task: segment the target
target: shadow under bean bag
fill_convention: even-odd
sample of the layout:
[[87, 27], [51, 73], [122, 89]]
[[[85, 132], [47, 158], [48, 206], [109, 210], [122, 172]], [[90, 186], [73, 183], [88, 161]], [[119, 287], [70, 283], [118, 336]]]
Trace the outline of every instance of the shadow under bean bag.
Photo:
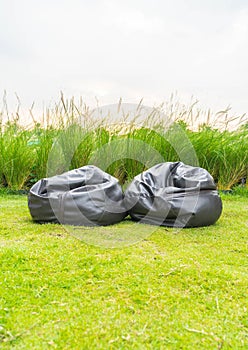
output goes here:
[[28, 205], [33, 220], [41, 223], [50, 222], [73, 225], [85, 225], [89, 226], [96, 225], [107, 225], [116, 223], [122, 220], [127, 214], [124, 206], [122, 189], [117, 179], [106, 173], [94, 166], [90, 165], [72, 170], [60, 175], [42, 179], [35, 184], [30, 190], [28, 197]]
[[214, 181], [210, 174], [204, 169], [187, 165], [181, 162], [169, 162], [159, 164], [136, 176], [125, 192], [125, 201], [126, 207], [133, 220], [145, 223], [171, 227], [190, 227], [207, 226], [215, 223], [221, 215], [222, 209], [222, 203], [217, 191]]

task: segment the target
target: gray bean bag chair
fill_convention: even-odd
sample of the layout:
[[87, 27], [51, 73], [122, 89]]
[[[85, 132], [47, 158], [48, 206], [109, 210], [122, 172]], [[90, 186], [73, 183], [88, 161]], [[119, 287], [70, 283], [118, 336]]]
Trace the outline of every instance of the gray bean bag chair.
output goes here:
[[125, 199], [126, 207], [132, 218], [136, 221], [163, 226], [174, 227], [192, 227], [207, 226], [215, 223], [221, 215], [222, 209], [222, 203], [217, 191], [216, 186], [210, 174], [204, 169], [183, 164], [182, 162], [168, 162], [159, 164], [136, 176], [125, 192]]
[[117, 179], [106, 173], [94, 166], [88, 165], [65, 173], [57, 176], [42, 179], [33, 185], [28, 196], [28, 205], [33, 220], [41, 223], [50, 222], [73, 225], [85, 225], [89, 226], [96, 225], [107, 225], [116, 223], [122, 220], [127, 214], [124, 206], [122, 189]]

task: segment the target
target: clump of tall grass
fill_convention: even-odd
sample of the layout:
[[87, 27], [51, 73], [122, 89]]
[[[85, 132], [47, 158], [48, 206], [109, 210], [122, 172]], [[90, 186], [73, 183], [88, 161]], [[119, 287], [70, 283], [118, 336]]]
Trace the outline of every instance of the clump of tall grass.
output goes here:
[[33, 166], [31, 183], [36, 181], [39, 179], [46, 177], [47, 173], [47, 166], [49, 155], [51, 151], [54, 141], [58, 135], [58, 130], [52, 127], [44, 128], [40, 127], [40, 125], [36, 125], [36, 126], [33, 130], [32, 137], [29, 141], [29, 146], [34, 145], [35, 151], [35, 161]]
[[205, 126], [197, 132], [188, 131], [188, 135], [196, 153], [200, 166], [208, 170], [212, 175], [217, 183], [219, 189], [231, 189], [235, 184], [240, 183], [242, 179], [247, 178], [248, 172], [248, 140], [247, 133], [241, 130], [231, 131], [221, 131], [216, 129], [212, 129], [209, 127]]
[[93, 164], [119, 178], [122, 184], [126, 183], [139, 173], [157, 163], [164, 161], [182, 161], [189, 164], [203, 167], [211, 173], [218, 185], [218, 189], [230, 189], [248, 177], [248, 131], [245, 116], [235, 117], [231, 116], [229, 108], [214, 114], [209, 111], [203, 111], [198, 108], [196, 100], [187, 105], [179, 103], [174, 96], [167, 102], [155, 108], [149, 109], [144, 108], [141, 101], [132, 115], [125, 113], [121, 100], [117, 108], [118, 119], [114, 119], [110, 112], [94, 113], [80, 99], [77, 104], [73, 98], [67, 101], [61, 93], [60, 102], [51, 109], [47, 109], [40, 120], [36, 120], [31, 109], [30, 113], [31, 121], [28, 127], [24, 127], [20, 120], [18, 112], [13, 119], [0, 114], [0, 185], [16, 190], [30, 187], [34, 182], [43, 177], [50, 176], [88, 164]]
[[243, 132], [235, 132], [229, 133], [227, 130], [223, 135], [223, 140], [221, 145], [218, 150], [218, 154], [216, 160], [218, 164], [218, 188], [223, 189], [230, 189], [236, 184], [240, 182], [244, 178], [248, 178], [248, 134]]
[[22, 189], [30, 177], [32, 170], [33, 165], [35, 161], [35, 149], [33, 146], [29, 146], [28, 142], [30, 138], [30, 132], [21, 128], [15, 123], [11, 124], [10, 122], [5, 128], [4, 132], [1, 132], [0, 139], [0, 167], [2, 176], [2, 180], [5, 185], [12, 189], [17, 190]]

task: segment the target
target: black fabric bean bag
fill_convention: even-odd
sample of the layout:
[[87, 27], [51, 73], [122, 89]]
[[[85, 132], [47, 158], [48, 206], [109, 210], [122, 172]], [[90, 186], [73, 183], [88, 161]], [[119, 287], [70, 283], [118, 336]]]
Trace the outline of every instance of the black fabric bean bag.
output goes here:
[[126, 207], [132, 218], [136, 221], [163, 226], [174, 227], [192, 227], [207, 226], [215, 223], [221, 215], [222, 209], [222, 203], [217, 191], [216, 186], [210, 174], [204, 169], [183, 164], [182, 162], [168, 162], [159, 164], [136, 176], [125, 192], [125, 199]]
[[124, 206], [122, 189], [117, 179], [106, 173], [94, 166], [89, 165], [65, 173], [60, 175], [42, 179], [32, 186], [28, 196], [28, 205], [33, 220], [41, 223], [50, 222], [73, 225], [85, 225], [89, 226], [96, 225], [107, 225], [116, 223], [122, 220], [127, 214]]

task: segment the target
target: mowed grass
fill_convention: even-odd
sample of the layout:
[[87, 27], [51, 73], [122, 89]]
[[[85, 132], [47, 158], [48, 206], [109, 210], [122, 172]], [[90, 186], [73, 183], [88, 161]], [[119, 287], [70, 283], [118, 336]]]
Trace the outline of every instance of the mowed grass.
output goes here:
[[[179, 230], [163, 228], [157, 228], [150, 237], [134, 245], [120, 249], [108, 249], [87, 244], [71, 235], [62, 226], [49, 224], [45, 225], [33, 224], [29, 215], [26, 196], [0, 196], [0, 275], [0, 348], [5, 349], [216, 349], [248, 349], [248, 252], [247, 248], [248, 226], [248, 207], [247, 198], [238, 196], [227, 195], [223, 196], [224, 211], [221, 218], [214, 226], [202, 228]], [[128, 220], [112, 227], [113, 231], [125, 228], [125, 232], [130, 234], [147, 229], [144, 225], [132, 223]], [[100, 229], [104, 236], [104, 229]]]

